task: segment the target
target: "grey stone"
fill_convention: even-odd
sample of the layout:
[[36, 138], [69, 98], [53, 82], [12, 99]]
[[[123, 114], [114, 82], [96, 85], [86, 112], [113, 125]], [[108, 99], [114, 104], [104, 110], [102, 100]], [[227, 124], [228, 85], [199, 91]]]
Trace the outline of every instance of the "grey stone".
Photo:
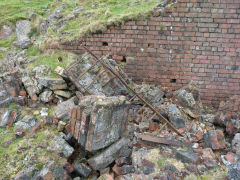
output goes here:
[[63, 154], [66, 158], [70, 157], [74, 150], [61, 136], [55, 136], [53, 140], [51, 142], [47, 149], [47, 150], [52, 151], [60, 155]]
[[88, 162], [93, 169], [96, 170], [104, 169], [106, 167], [110, 164], [118, 157], [120, 149], [125, 145], [129, 143], [131, 141], [128, 138], [124, 137], [122, 138], [110, 146], [105, 150], [99, 154], [89, 159], [88, 158]]
[[35, 67], [32, 71], [35, 76], [38, 77], [43, 77], [47, 75], [50, 75], [51, 73], [51, 68], [49, 66], [45, 65], [42, 65]]
[[192, 93], [188, 93], [185, 89], [181, 89], [173, 93], [176, 95], [177, 95], [178, 98], [182, 104], [183, 105], [187, 106], [188, 107], [195, 107], [193, 106], [197, 103], [196, 102], [194, 98]]
[[234, 152], [238, 155], [240, 156], [240, 133], [237, 133], [234, 137], [232, 141], [232, 148], [233, 152]]
[[30, 165], [27, 165], [23, 167], [22, 170], [21, 170], [15, 175], [14, 180], [32, 180], [32, 179], [34, 175], [37, 171], [35, 167]]
[[24, 117], [15, 123], [15, 126], [23, 128], [24, 130], [31, 129], [36, 125], [38, 121], [36, 120], [38, 119], [31, 117], [33, 116], [25, 115]]
[[92, 171], [92, 169], [90, 167], [83, 163], [80, 163], [76, 161], [71, 165], [73, 166], [75, 170], [78, 174], [79, 175], [82, 177], [87, 178], [90, 174]]
[[63, 68], [59, 66], [57, 66], [55, 70], [54, 70], [56, 74], [60, 75], [62, 77], [67, 78], [67, 74], [64, 68]]
[[0, 127], [5, 127], [7, 125], [9, 118], [11, 114], [11, 110], [7, 110], [0, 118]]
[[179, 159], [184, 163], [191, 163], [196, 164], [200, 162], [200, 158], [197, 154], [185, 151], [177, 151], [176, 154], [176, 158]]
[[24, 20], [19, 20], [16, 24], [16, 30], [17, 38], [17, 42], [12, 43], [17, 47], [24, 49], [29, 47], [31, 43], [30, 39], [28, 35], [29, 34], [31, 30], [30, 21]]
[[55, 94], [66, 98], [70, 98], [72, 95], [73, 94], [69, 91], [55, 90], [54, 92]]
[[6, 39], [10, 36], [12, 35], [13, 31], [11, 27], [7, 25], [3, 25], [1, 29], [0, 30], [0, 40]]
[[39, 96], [41, 101], [46, 103], [51, 101], [52, 99], [52, 91], [48, 90], [46, 90], [39, 95], [41, 96]]
[[[126, 96], [113, 96], [109, 97], [94, 95], [86, 96], [82, 97], [79, 103], [80, 108], [82, 116], [81, 120], [76, 123], [81, 123], [81, 126], [74, 132], [78, 131], [78, 143], [88, 151], [95, 151], [106, 147], [118, 140], [123, 134], [125, 130], [127, 119], [127, 109], [128, 105], [126, 103]], [[75, 134], [74, 138], [77, 135]]]
[[58, 119], [66, 121], [70, 119], [71, 115], [70, 112], [70, 108], [76, 107], [75, 102], [74, 102], [77, 97], [72, 97], [72, 98], [68, 100], [58, 104], [55, 110], [55, 114]]
[[168, 114], [169, 118], [170, 121], [174, 124], [175, 128], [181, 128], [185, 127], [185, 121], [184, 117], [183, 117], [181, 112], [177, 107], [177, 106], [173, 104], [169, 106]]
[[240, 163], [239, 162], [231, 165], [230, 164], [227, 174], [227, 178], [230, 180], [239, 180], [240, 174]]
[[35, 78], [31, 77], [27, 74], [26, 75], [22, 77], [22, 81], [29, 95], [33, 100], [37, 100], [36, 97], [37, 99], [36, 95], [39, 94], [42, 88], [42, 87], [39, 86], [37, 80]]
[[56, 78], [44, 77], [40, 77], [37, 79], [39, 84], [52, 90], [65, 89], [67, 89], [67, 85], [65, 81], [61, 78]]
[[201, 115], [202, 122], [203, 121], [213, 123], [215, 118], [215, 115], [213, 114], [205, 114]]
[[[158, 88], [152, 85], [143, 84], [141, 85], [135, 85], [134, 88], [138, 95], [139, 94], [144, 94], [144, 98], [150, 103], [154, 105], [157, 105], [161, 103], [162, 101], [163, 95], [164, 97], [164, 92], [162, 91]], [[139, 102], [141, 101], [136, 100], [133, 102], [138, 103], [142, 104]]]

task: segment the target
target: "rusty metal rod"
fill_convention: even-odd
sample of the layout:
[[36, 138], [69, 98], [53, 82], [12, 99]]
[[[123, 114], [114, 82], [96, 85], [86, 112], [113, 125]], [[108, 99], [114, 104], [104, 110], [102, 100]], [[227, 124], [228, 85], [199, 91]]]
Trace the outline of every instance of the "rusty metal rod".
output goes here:
[[164, 117], [150, 104], [143, 98], [139, 95], [136, 93], [134, 89], [128, 86], [128, 85], [122, 77], [110, 67], [105, 63], [99, 59], [96, 55], [91, 52], [86, 46], [82, 45], [85, 50], [89, 53], [95, 58], [97, 62], [100, 62], [103, 66], [104, 67], [107, 69], [117, 77], [125, 87], [135, 94], [140, 100], [141, 101], [145, 104], [159, 117], [167, 124], [169, 128], [178, 134], [178, 135], [183, 136], [173, 125], [172, 123], [171, 123]]

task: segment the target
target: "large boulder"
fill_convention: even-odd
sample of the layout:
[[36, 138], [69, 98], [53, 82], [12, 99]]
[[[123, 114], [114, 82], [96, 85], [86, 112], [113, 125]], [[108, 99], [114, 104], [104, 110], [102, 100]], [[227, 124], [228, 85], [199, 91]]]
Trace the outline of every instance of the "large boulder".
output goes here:
[[108, 97], [96, 95], [92, 95], [90, 96], [84, 96], [79, 103], [78, 108], [72, 110], [72, 116], [70, 121], [71, 131], [75, 139], [77, 139], [79, 144], [83, 147], [88, 151], [95, 151], [106, 147], [118, 140], [122, 136], [124, 132], [126, 127], [127, 117], [127, 111], [126, 96], [114, 96]]

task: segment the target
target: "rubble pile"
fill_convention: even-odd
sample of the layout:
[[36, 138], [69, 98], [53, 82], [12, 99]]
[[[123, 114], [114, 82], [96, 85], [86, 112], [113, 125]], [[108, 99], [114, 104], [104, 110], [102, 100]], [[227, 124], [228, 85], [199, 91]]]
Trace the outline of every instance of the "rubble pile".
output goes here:
[[[46, 180], [53, 179], [77, 180], [82, 179], [115, 179], [119, 180], [140, 179], [193, 179], [219, 168], [221, 169], [218, 177], [238, 180], [240, 169], [239, 160], [240, 150], [239, 115], [235, 112], [239, 111], [239, 98], [234, 96], [227, 102], [221, 102], [217, 113], [201, 104], [200, 92], [194, 82], [176, 91], [172, 95], [166, 94], [164, 88], [147, 85], [135, 85], [114, 61], [103, 58], [102, 60], [118, 73], [135, 91], [155, 107], [164, 118], [168, 119], [181, 134], [181, 136], [170, 130], [166, 124], [139, 99], [133, 98], [133, 94], [112, 74], [97, 62], [89, 54], [85, 54], [82, 58], [78, 59], [66, 69], [59, 67], [54, 71], [59, 75], [54, 78], [50, 76], [51, 69], [47, 66], [40, 66], [35, 68], [30, 72], [23, 71], [16, 73], [3, 74], [0, 78], [0, 127], [17, 128], [14, 132], [15, 137], [1, 144], [5, 148], [9, 147], [14, 140], [25, 137], [30, 138], [36, 136], [37, 132], [49, 126], [55, 126], [59, 135], [48, 135], [50, 142], [42, 141], [39, 146], [54, 154], [60, 162], [57, 162], [50, 158], [38, 169], [36, 164], [27, 164], [16, 172], [15, 179], [42, 179]], [[9, 109], [9, 103], [15, 103], [23, 107], [18, 109]], [[54, 107], [53, 114], [49, 114], [48, 108]], [[33, 109], [39, 109], [32, 114], [28, 113]]]

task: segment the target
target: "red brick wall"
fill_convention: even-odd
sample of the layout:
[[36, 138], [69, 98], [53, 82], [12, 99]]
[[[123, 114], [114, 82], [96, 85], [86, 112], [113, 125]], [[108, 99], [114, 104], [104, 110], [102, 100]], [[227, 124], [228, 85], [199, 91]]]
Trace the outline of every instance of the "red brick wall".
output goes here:
[[[125, 69], [129, 76], [136, 82], [145, 82], [157, 84], [168, 87], [173, 90], [177, 89], [187, 84], [189, 80], [194, 80], [198, 82], [201, 89], [201, 97], [204, 102], [216, 106], [219, 104], [220, 100], [224, 100], [233, 95], [240, 95], [240, 0], [179, 0], [172, 9], [167, 7], [164, 14], [160, 15], [157, 13], [147, 21], [130, 21], [119, 27], [111, 27], [105, 32], [101, 34], [95, 34], [91, 37], [86, 39], [86, 44], [97, 56], [106, 55], [111, 55], [113, 59], [121, 61], [126, 61]], [[80, 53], [82, 48], [76, 45], [64, 44], [62, 48]]]

